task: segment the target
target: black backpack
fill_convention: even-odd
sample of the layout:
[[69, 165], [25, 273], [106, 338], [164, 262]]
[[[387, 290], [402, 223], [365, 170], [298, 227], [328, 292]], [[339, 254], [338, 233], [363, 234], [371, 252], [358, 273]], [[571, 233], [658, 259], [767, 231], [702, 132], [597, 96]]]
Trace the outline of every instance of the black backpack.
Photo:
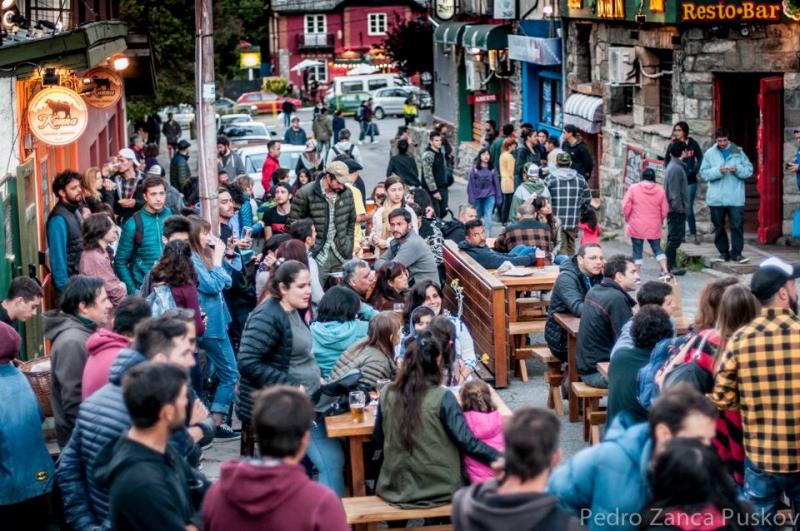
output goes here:
[[350, 159], [354, 159], [353, 154], [353, 150], [354, 152], [355, 145], [351, 143], [351, 145], [349, 149], [342, 152], [334, 145], [332, 148], [334, 152], [337, 156], [346, 155]]

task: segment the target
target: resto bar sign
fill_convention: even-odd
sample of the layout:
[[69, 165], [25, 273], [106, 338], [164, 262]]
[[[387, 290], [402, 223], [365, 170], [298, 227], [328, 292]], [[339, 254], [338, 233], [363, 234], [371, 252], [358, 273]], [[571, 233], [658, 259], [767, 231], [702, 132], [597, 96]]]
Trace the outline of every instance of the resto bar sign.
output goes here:
[[[681, 22], [779, 22], [784, 9], [781, 3], [770, 2], [764, 3], [752, 1], [732, 2], [733, 1], [704, 4], [700, 2], [682, 2], [681, 7]], [[793, 4], [792, 0], [787, 0], [787, 4]], [[792, 18], [791, 14], [787, 12], [786, 15]]]
[[43, 89], [34, 96], [28, 105], [27, 118], [31, 132], [40, 140], [46, 144], [58, 146], [69, 144], [78, 139], [82, 134], [87, 126], [88, 118], [87, 107], [82, 98], [75, 92], [65, 87], [58, 86]]

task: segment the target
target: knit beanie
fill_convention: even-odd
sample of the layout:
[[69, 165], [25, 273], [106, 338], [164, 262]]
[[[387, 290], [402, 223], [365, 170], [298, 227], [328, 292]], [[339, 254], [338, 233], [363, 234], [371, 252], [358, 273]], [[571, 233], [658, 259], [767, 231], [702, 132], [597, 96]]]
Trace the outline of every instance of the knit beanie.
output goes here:
[[20, 336], [14, 328], [3, 322], [0, 322], [0, 364], [5, 364], [9, 363], [19, 355], [21, 340]]

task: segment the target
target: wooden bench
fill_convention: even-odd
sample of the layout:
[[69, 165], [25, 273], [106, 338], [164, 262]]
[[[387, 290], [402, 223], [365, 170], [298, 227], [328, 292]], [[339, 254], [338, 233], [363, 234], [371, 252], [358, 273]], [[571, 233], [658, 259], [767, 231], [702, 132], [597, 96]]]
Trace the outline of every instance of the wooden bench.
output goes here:
[[600, 407], [600, 399], [608, 396], [608, 390], [591, 387], [582, 382], [572, 382], [571, 387], [581, 404], [584, 417], [584, 440], [592, 444], [600, 443], [600, 427], [605, 424], [607, 416], [606, 411]]
[[539, 320], [546, 319], [549, 301], [543, 300], [533, 297], [519, 297], [516, 301], [518, 320], [523, 321]]
[[522, 321], [509, 323], [509, 335], [512, 346], [511, 357], [511, 362], [516, 374], [524, 382], [528, 381], [527, 369], [524, 360], [531, 359], [532, 355], [530, 351], [530, 347], [526, 347], [526, 340], [529, 334], [540, 334], [544, 333], [546, 321], [542, 320], [536, 321]]
[[[357, 528], [372, 531], [378, 529], [378, 524], [382, 522], [390, 522], [419, 519], [443, 517], [449, 517], [451, 513], [451, 504], [431, 508], [419, 509], [403, 509], [390, 504], [377, 496], [364, 496], [366, 497], [343, 498], [342, 501], [346, 515], [347, 523], [353, 525]], [[453, 530], [452, 524], [417, 527], [413, 529], [423, 529], [435, 531]]]
[[[473, 259], [459, 250], [456, 243], [446, 239], [443, 253], [446, 275], [446, 283], [443, 290], [446, 307], [455, 312], [458, 306], [454, 291], [450, 287], [453, 280], [457, 279], [459, 286], [463, 289], [464, 299], [463, 312], [461, 318], [468, 328], [473, 338], [476, 356], [485, 363], [494, 377], [494, 386], [500, 388], [508, 386], [508, 337], [507, 333], [508, 319], [506, 308], [506, 287], [500, 280], [481, 266]], [[484, 359], [484, 354], [488, 355], [488, 360]]]
[[545, 365], [544, 380], [549, 386], [547, 402], [547, 407], [553, 410], [559, 415], [564, 415], [563, 401], [561, 394], [561, 385], [565, 376], [563, 369], [563, 364], [561, 360], [553, 355], [547, 346], [543, 345], [517, 349], [516, 356], [520, 361], [520, 369], [522, 380], [527, 382], [527, 370], [524, 359], [537, 359]]

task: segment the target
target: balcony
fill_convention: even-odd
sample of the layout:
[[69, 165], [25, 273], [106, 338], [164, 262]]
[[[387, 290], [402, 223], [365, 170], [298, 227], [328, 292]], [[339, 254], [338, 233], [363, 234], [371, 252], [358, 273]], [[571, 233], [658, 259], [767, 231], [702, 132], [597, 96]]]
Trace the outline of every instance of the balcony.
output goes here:
[[309, 50], [314, 50], [333, 49], [335, 45], [333, 33], [305, 33], [296, 35], [296, 48], [298, 51]]

